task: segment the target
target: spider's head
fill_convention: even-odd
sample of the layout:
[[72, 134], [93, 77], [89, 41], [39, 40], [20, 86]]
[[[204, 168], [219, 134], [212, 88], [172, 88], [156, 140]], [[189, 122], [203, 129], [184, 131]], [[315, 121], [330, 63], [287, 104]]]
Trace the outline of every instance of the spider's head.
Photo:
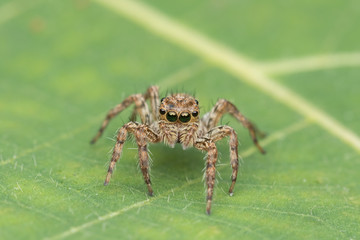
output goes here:
[[199, 121], [199, 108], [198, 101], [193, 97], [189, 95], [183, 94], [174, 94], [167, 97], [161, 99], [159, 110], [159, 116], [160, 120], [164, 120], [171, 123], [180, 123], [185, 124]]

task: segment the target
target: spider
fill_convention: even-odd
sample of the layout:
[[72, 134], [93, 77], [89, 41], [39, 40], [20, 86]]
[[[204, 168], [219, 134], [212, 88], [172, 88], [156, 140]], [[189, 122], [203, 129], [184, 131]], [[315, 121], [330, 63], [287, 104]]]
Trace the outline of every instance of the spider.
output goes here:
[[[128, 97], [122, 102], [109, 111], [96, 135], [90, 143], [95, 143], [102, 134], [111, 119], [128, 107], [134, 103], [135, 107], [131, 116], [130, 121], [121, 127], [118, 132], [115, 146], [112, 155], [104, 185], [108, 185], [116, 163], [122, 152], [128, 133], [132, 133], [135, 137], [138, 147], [139, 164], [150, 196], [153, 196], [149, 172], [148, 142], [154, 143], [163, 142], [172, 147], [177, 143], [180, 143], [184, 149], [191, 147], [207, 152], [205, 176], [205, 180], [207, 188], [206, 209], [206, 213], [210, 215], [214, 187], [215, 183], [216, 165], [218, 152], [215, 143], [229, 135], [230, 155], [230, 164], [232, 168], [231, 185], [229, 191], [230, 196], [232, 196], [237, 177], [239, 163], [238, 156], [238, 140], [237, 135], [233, 128], [225, 125], [217, 126], [218, 122], [224, 114], [229, 113], [239, 121], [248, 129], [254, 143], [261, 153], [266, 153], [258, 143], [257, 134], [262, 135], [252, 123], [230, 102], [224, 99], [219, 99], [213, 108], [201, 118], [199, 112], [199, 102], [193, 97], [187, 94], [181, 93], [172, 94], [159, 100], [159, 88], [156, 86], [150, 86], [144, 94], [135, 94]], [[141, 117], [141, 123], [135, 122], [137, 114]], [[150, 100], [151, 112], [149, 108], [146, 100]]]

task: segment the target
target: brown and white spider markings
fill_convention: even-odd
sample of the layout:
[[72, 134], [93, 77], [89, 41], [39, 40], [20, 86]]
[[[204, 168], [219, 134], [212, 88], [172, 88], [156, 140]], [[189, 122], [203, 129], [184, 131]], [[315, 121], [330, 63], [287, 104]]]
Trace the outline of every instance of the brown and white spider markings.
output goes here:
[[[132, 133], [135, 137], [138, 146], [139, 164], [150, 196], [153, 196], [149, 172], [148, 142], [155, 143], [164, 142], [173, 148], [176, 143], [180, 143], [184, 149], [192, 146], [200, 150], [207, 152], [205, 178], [207, 189], [207, 198], [206, 213], [210, 214], [216, 171], [216, 164], [218, 152], [215, 143], [229, 135], [230, 155], [230, 164], [232, 168], [231, 185], [229, 191], [230, 196], [232, 196], [237, 177], [239, 163], [238, 156], [238, 140], [237, 135], [233, 128], [225, 125], [217, 126], [218, 122], [224, 114], [229, 113], [239, 121], [248, 129], [254, 143], [261, 153], [266, 153], [258, 143], [256, 134], [260, 134], [252, 123], [246, 119], [232, 103], [221, 98], [210, 111], [200, 118], [198, 101], [192, 96], [182, 93], [173, 94], [159, 100], [159, 92], [157, 86], [152, 86], [146, 90], [146, 94], [135, 94], [128, 97], [122, 102], [109, 111], [96, 136], [92, 139], [91, 143], [95, 143], [102, 134], [110, 120], [133, 103], [135, 104], [134, 111], [131, 117], [131, 121], [122, 126], [118, 132], [116, 142], [106, 177], [104, 185], [108, 185], [116, 162], [120, 157], [128, 132]], [[142, 123], [138, 123], [134, 121], [138, 113]], [[150, 112], [146, 101], [150, 99], [151, 110]]]

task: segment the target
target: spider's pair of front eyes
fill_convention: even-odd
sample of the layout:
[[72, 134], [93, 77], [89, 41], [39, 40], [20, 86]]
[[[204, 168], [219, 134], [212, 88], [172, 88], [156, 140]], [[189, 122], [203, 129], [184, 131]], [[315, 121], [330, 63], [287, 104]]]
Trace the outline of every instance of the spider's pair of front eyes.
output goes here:
[[166, 118], [169, 122], [176, 122], [178, 118], [181, 122], [185, 123], [190, 121], [191, 119], [191, 115], [194, 117], [196, 117], [198, 116], [198, 112], [196, 111], [192, 112], [192, 114], [190, 115], [189, 113], [185, 112], [180, 113], [179, 116], [174, 111], [170, 111], [166, 113], [166, 111], [164, 109], [160, 109], [159, 111], [161, 115], [163, 115], [166, 114]]

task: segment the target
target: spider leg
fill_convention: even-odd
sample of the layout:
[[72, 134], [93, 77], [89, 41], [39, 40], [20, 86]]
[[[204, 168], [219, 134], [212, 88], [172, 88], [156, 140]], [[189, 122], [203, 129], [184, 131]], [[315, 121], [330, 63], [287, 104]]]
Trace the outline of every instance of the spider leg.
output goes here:
[[139, 128], [139, 129], [135, 135], [138, 146], [139, 163], [144, 179], [144, 180], [147, 185], [149, 197], [153, 195], [153, 191], [151, 186], [151, 182], [150, 178], [149, 169], [150, 168], [149, 163], [148, 150], [147, 145], [146, 134], [143, 128]]
[[227, 113], [231, 114], [232, 116], [242, 123], [242, 125], [248, 129], [253, 142], [262, 154], [265, 154], [265, 150], [260, 146], [257, 139], [257, 135], [261, 137], [265, 137], [265, 134], [260, 132], [253, 123], [248, 120], [236, 107], [235, 105], [228, 101], [224, 99], [220, 99], [215, 105], [209, 113], [205, 114], [201, 121], [204, 127], [208, 130], [214, 128], [217, 124], [223, 115]]
[[123, 102], [117, 105], [112, 109], [109, 111], [101, 126], [96, 135], [91, 141], [91, 144], [94, 144], [102, 134], [105, 129], [109, 123], [110, 120], [118, 114], [128, 107], [133, 103], [135, 103], [136, 109], [138, 112], [141, 118], [142, 123], [148, 124], [149, 125], [151, 121], [151, 117], [150, 116], [148, 107], [142, 94], [134, 94], [125, 99]]
[[[147, 90], [143, 95], [145, 101], [149, 99], [150, 99], [150, 103], [152, 116], [152, 122], [157, 120], [158, 118], [158, 108], [160, 104], [159, 95], [159, 90], [158, 86], [152, 86], [147, 89]], [[131, 121], [135, 121], [136, 119], [137, 112], [136, 107], [135, 107], [130, 118]]]
[[111, 160], [109, 166], [104, 185], [108, 185], [114, 168], [117, 161], [120, 157], [127, 134], [129, 132], [133, 133], [136, 139], [138, 146], [139, 161], [140, 167], [144, 177], [145, 183], [147, 184], [148, 190], [150, 197], [153, 193], [153, 189], [152, 191], [149, 170], [149, 162], [147, 148], [147, 141], [154, 142], [159, 142], [160, 140], [159, 136], [146, 125], [142, 124], [141, 125], [135, 122], [129, 122], [122, 127], [119, 131]]
[[129, 119], [131, 121], [135, 122], [136, 121], [137, 111], [136, 107], [134, 107], [133, 111]]
[[202, 150], [207, 151], [206, 169], [205, 172], [205, 179], [207, 187], [207, 198], [206, 211], [209, 216], [211, 211], [211, 206], [215, 182], [216, 172], [216, 164], [218, 152], [215, 144], [212, 140], [203, 138], [205, 139], [199, 139], [195, 142], [194, 146], [198, 149]]
[[152, 115], [153, 122], [154, 120], [155, 122], [158, 118], [158, 113], [159, 115], [158, 108], [160, 106], [159, 93], [159, 87], [157, 86], [152, 86], [150, 87], [149, 87], [144, 95], [145, 100], [150, 99], [150, 103]]
[[229, 146], [230, 148], [230, 164], [232, 168], [232, 175], [231, 177], [232, 183], [230, 187], [229, 192], [230, 196], [234, 195], [233, 194], [233, 191], [237, 178], [239, 162], [238, 157], [238, 140], [237, 135], [233, 128], [223, 125], [225, 126], [220, 126], [213, 128], [210, 130], [208, 132], [205, 136], [210, 139], [214, 142], [218, 141], [222, 139], [227, 136], [230, 136]]
[[130, 130], [134, 131], [135, 130], [137, 125], [135, 123], [131, 122], [126, 124], [121, 128], [120, 129], [118, 133], [116, 142], [114, 147], [112, 157], [109, 166], [108, 170], [104, 184], [105, 186], [108, 185], [109, 182], [114, 168], [117, 161], [119, 159], [122, 152], [123, 146], [127, 137], [127, 134], [129, 130], [132, 131]]

